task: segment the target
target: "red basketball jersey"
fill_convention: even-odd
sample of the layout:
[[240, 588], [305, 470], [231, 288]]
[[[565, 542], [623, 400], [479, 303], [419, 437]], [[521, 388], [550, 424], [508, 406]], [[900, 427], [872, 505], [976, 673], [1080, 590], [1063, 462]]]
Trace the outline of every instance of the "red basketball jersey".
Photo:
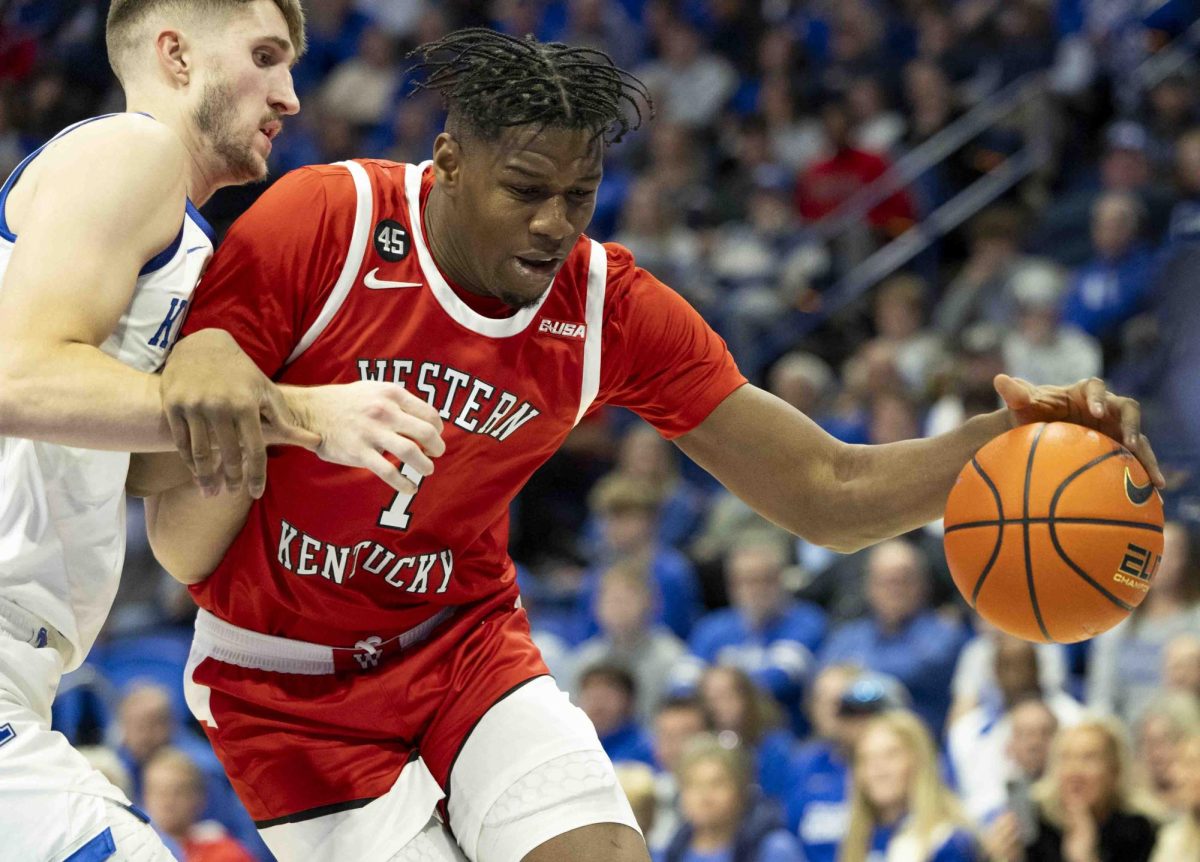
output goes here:
[[507, 553], [509, 504], [533, 472], [550, 457], [585, 413], [604, 403], [629, 406], [670, 438], [691, 430], [744, 381], [723, 343], [683, 299], [635, 265], [627, 249], [581, 237], [545, 295], [534, 305], [504, 318], [483, 316], [440, 273], [429, 252], [421, 213], [434, 180], [430, 167], [367, 160], [300, 169], [280, 179], [233, 225], [196, 292], [184, 332], [213, 327], [228, 330], [265, 373], [283, 384], [314, 385], [370, 379], [399, 382], [437, 408], [445, 423], [446, 451], [414, 495], [399, 495], [368, 471], [332, 465], [299, 448], [282, 448], [272, 455], [265, 495], [250, 508], [248, 520], [214, 574], [191, 590], [199, 604], [227, 621], [259, 632], [330, 644], [407, 629], [445, 606], [516, 595], [515, 569]]

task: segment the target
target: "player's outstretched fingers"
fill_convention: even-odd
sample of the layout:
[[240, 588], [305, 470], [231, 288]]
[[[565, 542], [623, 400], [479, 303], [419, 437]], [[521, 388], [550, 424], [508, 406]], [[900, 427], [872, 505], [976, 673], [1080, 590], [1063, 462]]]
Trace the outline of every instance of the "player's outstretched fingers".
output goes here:
[[406, 437], [391, 432], [382, 432], [375, 436], [372, 442], [376, 449], [388, 452], [410, 467], [422, 476], [430, 476], [434, 470], [434, 464], [417, 443]]
[[394, 428], [396, 432], [414, 441], [427, 456], [438, 457], [445, 452], [445, 445], [440, 429], [425, 419], [403, 411], [398, 418]]
[[188, 411], [186, 415], [191, 445], [191, 469], [204, 495], [213, 496], [219, 492], [219, 481], [216, 474], [219, 464], [219, 460], [212, 447], [210, 430], [206, 419], [203, 414], [197, 411]]
[[239, 493], [243, 480], [243, 455], [240, 436], [237, 425], [239, 411], [227, 412], [223, 410], [211, 415], [209, 426], [215, 435], [220, 452], [222, 474], [225, 488], [231, 493]]
[[425, 400], [416, 396], [403, 387], [397, 387], [390, 391], [400, 407], [407, 413], [425, 421], [435, 428], [439, 435], [444, 429], [444, 422], [439, 412]]
[[1085, 383], [1084, 392], [1087, 405], [1092, 416], [1098, 419], [1103, 418], [1107, 412], [1109, 395], [1104, 381], [1096, 377], [1092, 377]]
[[260, 419], [257, 415], [251, 418], [238, 420], [237, 426], [244, 462], [246, 486], [251, 498], [260, 499], [265, 490], [267, 467], [266, 446]]
[[362, 465], [368, 469], [396, 491], [402, 494], [416, 494], [417, 486], [402, 475], [399, 469], [394, 466], [385, 458], [377, 452], [369, 452], [362, 459]]

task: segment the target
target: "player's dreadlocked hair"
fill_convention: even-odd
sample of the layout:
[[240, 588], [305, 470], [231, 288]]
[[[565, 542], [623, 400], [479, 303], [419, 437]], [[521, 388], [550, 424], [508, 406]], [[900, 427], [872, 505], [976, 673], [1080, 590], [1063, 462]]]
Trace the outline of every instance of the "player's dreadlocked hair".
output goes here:
[[415, 68], [425, 73], [426, 79], [415, 87], [439, 92], [453, 122], [461, 122], [487, 141], [496, 139], [506, 127], [533, 125], [593, 130], [607, 142], [614, 144], [643, 121], [642, 102], [652, 114], [652, 103], [644, 83], [618, 67], [601, 51], [555, 43], [538, 43], [532, 36], [522, 39], [482, 28], [465, 28], [421, 46], [407, 56], [421, 58]]

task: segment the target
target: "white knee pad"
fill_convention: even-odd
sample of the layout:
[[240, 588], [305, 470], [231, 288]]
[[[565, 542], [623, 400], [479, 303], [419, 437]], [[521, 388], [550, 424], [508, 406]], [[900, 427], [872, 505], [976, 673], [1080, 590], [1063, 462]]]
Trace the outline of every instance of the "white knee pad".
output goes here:
[[601, 750], [585, 750], [557, 757], [533, 769], [505, 790], [485, 815], [479, 837], [475, 862], [520, 862], [528, 853], [552, 838], [581, 827], [601, 823], [620, 823], [638, 829], [631, 807], [618, 782], [608, 757]]
[[445, 826], [436, 817], [431, 819], [418, 835], [393, 856], [387, 862], [466, 862], [465, 856]]

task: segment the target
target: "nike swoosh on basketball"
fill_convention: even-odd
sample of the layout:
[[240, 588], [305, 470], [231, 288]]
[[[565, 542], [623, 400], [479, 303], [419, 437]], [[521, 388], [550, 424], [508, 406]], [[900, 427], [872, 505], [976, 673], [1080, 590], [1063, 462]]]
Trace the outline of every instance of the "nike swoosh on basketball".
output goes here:
[[375, 268], [366, 274], [363, 281], [364, 285], [369, 289], [379, 290], [422, 286], [421, 282], [405, 282], [381, 280], [376, 277], [379, 268]]
[[1125, 489], [1127, 496], [1134, 505], [1143, 505], [1149, 500], [1154, 490], [1153, 483], [1149, 482], [1143, 486], [1139, 486], [1133, 482], [1131, 475], [1127, 467], [1124, 476]]

